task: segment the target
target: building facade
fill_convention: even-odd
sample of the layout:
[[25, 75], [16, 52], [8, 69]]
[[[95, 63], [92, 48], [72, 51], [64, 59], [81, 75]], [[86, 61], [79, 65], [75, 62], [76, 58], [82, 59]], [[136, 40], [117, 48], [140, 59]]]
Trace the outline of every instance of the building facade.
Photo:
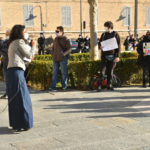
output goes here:
[[[71, 37], [77, 37], [81, 30], [81, 15], [82, 17], [82, 21], [86, 21], [86, 29], [84, 30], [85, 34], [89, 34], [89, 5], [87, 0], [81, 0], [82, 4], [82, 8], [81, 10], [80, 0], [0, 0], [0, 33], [3, 34], [6, 30], [11, 28], [15, 24], [23, 24], [26, 26], [27, 30], [34, 34], [41, 32], [42, 27], [45, 34], [49, 34], [54, 35], [54, 33], [56, 26], [63, 25], [65, 28], [66, 34]], [[129, 32], [133, 33], [134, 29], [134, 0], [99, 0], [97, 12], [97, 19], [99, 36], [104, 29], [103, 25], [105, 21], [111, 20], [114, 24], [115, 30], [119, 31], [122, 36], [127, 36]], [[150, 29], [150, 0], [138, 0], [138, 34], [145, 34], [146, 30]], [[82, 9], [82, 14], [81, 12]]]

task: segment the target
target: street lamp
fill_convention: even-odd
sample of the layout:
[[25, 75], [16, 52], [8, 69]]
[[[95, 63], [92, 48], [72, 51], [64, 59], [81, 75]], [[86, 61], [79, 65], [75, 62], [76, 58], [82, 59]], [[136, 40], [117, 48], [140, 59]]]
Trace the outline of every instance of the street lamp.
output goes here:
[[80, 0], [80, 33], [82, 37], [82, 0]]
[[40, 17], [41, 27], [41, 31], [43, 31], [43, 20], [42, 13], [42, 9], [40, 5], [36, 6], [35, 6], [30, 10], [30, 14], [28, 19], [26, 19], [26, 21], [34, 19], [36, 16], [33, 16], [33, 14], [31, 14], [31, 11], [37, 7], [41, 8], [40, 9]]
[[138, 0], [135, 0], [135, 13], [134, 26], [134, 35], [136, 38], [137, 34], [138, 22]]
[[[123, 15], [123, 11], [125, 10], [122, 10], [119, 17], [116, 21], [118, 22], [123, 20], [127, 17]], [[128, 31], [130, 36], [130, 24], [131, 26], [130, 21], [130, 14], [128, 14]]]

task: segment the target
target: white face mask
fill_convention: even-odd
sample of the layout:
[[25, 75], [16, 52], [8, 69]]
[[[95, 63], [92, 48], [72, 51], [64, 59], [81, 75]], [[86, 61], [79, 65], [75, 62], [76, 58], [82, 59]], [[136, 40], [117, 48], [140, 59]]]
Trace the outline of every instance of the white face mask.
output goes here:
[[110, 34], [113, 30], [107, 27], [105, 27], [105, 31], [108, 32], [110, 32]]
[[108, 32], [109, 30], [109, 28], [107, 27], [105, 27], [105, 31]]
[[9, 38], [9, 36], [6, 36], [6, 40], [10, 39]]
[[24, 39], [27, 40], [28, 40], [29, 36], [29, 34], [28, 33], [24, 33]]
[[59, 35], [59, 33], [56, 33], [56, 37], [60, 36]]

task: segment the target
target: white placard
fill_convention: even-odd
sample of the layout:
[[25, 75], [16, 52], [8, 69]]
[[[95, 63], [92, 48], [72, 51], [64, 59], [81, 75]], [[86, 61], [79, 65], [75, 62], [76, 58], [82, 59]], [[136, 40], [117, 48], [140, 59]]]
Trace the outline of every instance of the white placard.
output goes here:
[[101, 50], [106, 51], [110, 51], [118, 48], [118, 44], [116, 38], [115, 37], [110, 39], [109, 39], [101, 42], [101, 46], [104, 48]]

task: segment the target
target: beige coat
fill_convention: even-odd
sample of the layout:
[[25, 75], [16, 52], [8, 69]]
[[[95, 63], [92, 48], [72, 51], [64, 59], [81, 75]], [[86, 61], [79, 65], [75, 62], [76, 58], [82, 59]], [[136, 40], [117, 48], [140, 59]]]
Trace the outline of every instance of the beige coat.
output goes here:
[[24, 59], [25, 57], [30, 59], [32, 57], [33, 53], [33, 51], [31, 47], [25, 43], [25, 41], [21, 39], [17, 40], [16, 40], [11, 43], [8, 50], [8, 60], [9, 58], [8, 67], [6, 68], [18, 67], [22, 68], [24, 70], [26, 69]]

